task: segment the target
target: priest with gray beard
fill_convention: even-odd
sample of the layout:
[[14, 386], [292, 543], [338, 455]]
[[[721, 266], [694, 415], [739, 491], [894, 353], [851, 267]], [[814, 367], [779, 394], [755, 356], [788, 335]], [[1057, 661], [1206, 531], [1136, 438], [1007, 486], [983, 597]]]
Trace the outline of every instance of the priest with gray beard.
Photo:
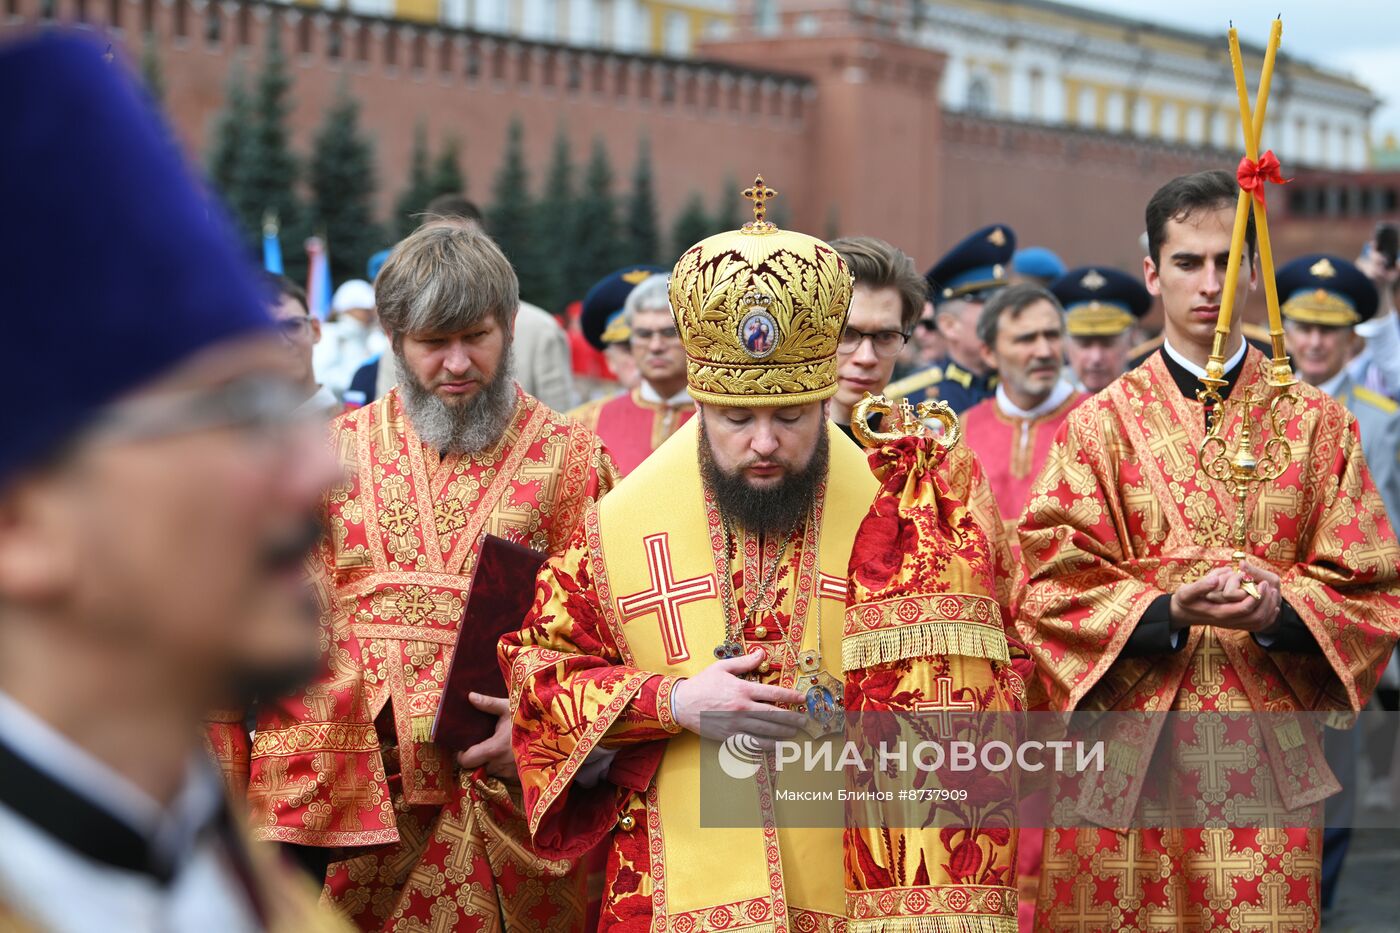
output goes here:
[[431, 742], [432, 726], [453, 654], [483, 532], [553, 554], [561, 553], [589, 507], [616, 483], [616, 471], [598, 437], [524, 393], [509, 375], [513, 318], [519, 302], [517, 275], [494, 241], [476, 230], [440, 225], [420, 228], [396, 247], [376, 279], [376, 305], [391, 342], [400, 385], [384, 397], [333, 421], [329, 434], [347, 475], [323, 502], [324, 534], [311, 564], [321, 603], [321, 671], [304, 690], [262, 705], [252, 746], [248, 798], [258, 836], [284, 843], [325, 882], [328, 898], [363, 930], [415, 925], [452, 929], [581, 929], [585, 899], [574, 860], [536, 857], [520, 814], [519, 781], [509, 743], [510, 725], [507, 698], [472, 695], [473, 704], [501, 718], [496, 735], [455, 757]]

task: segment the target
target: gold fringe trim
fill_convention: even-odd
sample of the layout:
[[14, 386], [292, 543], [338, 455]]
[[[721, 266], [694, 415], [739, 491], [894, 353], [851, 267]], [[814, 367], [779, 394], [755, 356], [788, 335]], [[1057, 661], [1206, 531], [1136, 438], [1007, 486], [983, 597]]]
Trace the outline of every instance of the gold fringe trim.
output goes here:
[[417, 716], [411, 718], [411, 734], [415, 743], [426, 743], [432, 740], [433, 727], [435, 716]]
[[1005, 663], [1009, 661], [1009, 649], [1005, 635], [1001, 630], [982, 624], [958, 621], [930, 621], [844, 636], [842, 643], [842, 668], [845, 672], [916, 657], [940, 655], [956, 655], [985, 658]]
[[930, 916], [885, 918], [848, 921], [846, 927], [847, 933], [1018, 933], [1017, 918], [983, 915], [936, 915]]

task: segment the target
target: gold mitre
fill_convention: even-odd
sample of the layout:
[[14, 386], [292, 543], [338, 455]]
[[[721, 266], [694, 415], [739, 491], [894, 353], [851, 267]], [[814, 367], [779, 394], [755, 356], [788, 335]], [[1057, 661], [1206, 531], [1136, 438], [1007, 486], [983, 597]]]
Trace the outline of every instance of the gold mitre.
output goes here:
[[702, 240], [683, 253], [670, 276], [669, 299], [687, 353], [687, 378], [690, 395], [700, 402], [741, 407], [786, 406], [826, 399], [836, 393], [836, 350], [850, 304], [853, 282], [840, 256], [825, 242], [801, 233], [782, 230], [764, 219], [765, 202], [778, 194], [759, 177], [742, 193], [754, 203], [754, 219], [737, 231], [724, 232]]

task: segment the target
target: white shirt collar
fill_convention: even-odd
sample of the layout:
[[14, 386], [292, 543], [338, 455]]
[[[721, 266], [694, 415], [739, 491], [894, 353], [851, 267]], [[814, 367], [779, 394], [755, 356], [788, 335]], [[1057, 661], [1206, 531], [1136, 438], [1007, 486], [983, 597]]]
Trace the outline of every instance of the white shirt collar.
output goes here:
[[1008, 416], [1028, 420], [1035, 420], [1058, 408], [1075, 390], [1073, 385], [1062, 377], [1055, 385], [1048, 397], [1038, 405], [1030, 409], [1022, 409], [1010, 400], [1004, 388], [1004, 383], [999, 383], [996, 390], [996, 402], [1002, 413]]
[[639, 388], [640, 395], [643, 400], [653, 404], [662, 404], [674, 408], [688, 406], [693, 404], [693, 400], [689, 393], [687, 388], [683, 388], [674, 395], [667, 399], [662, 399], [658, 392], [646, 379], [642, 379]]
[[[1163, 351], [1182, 367], [1198, 378], [1206, 376], [1206, 370], [1188, 359], [1175, 349], [1164, 336], [1163, 343]], [[1224, 365], [1224, 372], [1228, 373], [1233, 371], [1244, 358], [1248, 348], [1248, 341], [1242, 339], [1240, 347]]]
[[210, 774], [211, 768], [199, 759], [192, 760], [185, 783], [169, 807], [163, 809], [157, 801], [118, 772], [70, 740], [5, 693], [0, 690], [0, 735], [12, 750], [40, 770], [125, 823], [149, 840], [155, 850], [166, 853], [188, 851], [199, 831], [222, 805], [222, 784]]
[[1347, 368], [1343, 367], [1334, 377], [1317, 386], [1320, 391], [1333, 398], [1337, 398], [1344, 385], [1350, 376]]

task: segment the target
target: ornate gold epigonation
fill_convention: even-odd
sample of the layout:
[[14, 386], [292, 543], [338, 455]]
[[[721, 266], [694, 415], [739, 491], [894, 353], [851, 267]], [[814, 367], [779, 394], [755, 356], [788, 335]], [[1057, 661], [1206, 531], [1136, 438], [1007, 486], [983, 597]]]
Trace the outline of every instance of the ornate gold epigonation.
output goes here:
[[[925, 435], [934, 436], [937, 443], [945, 449], [951, 449], [959, 443], [962, 433], [960, 422], [946, 401], [924, 401], [916, 408], [906, 399], [900, 399], [898, 405], [894, 405], [884, 396], [867, 393], [854, 407], [852, 413], [852, 430], [858, 440], [866, 447], [874, 447], [906, 436]], [[937, 421], [944, 429], [940, 435], [933, 435], [927, 425], [926, 421]], [[882, 424], [879, 430], [872, 429], [869, 423], [870, 415], [882, 415]]]
[[765, 220], [766, 212], [766, 202], [778, 196], [779, 192], [775, 189], [766, 186], [760, 173], [756, 178], [753, 185], [742, 192], [743, 197], [753, 202], [754, 221], [743, 224], [742, 231], [748, 233], [767, 233], [777, 229], [775, 225]]
[[[1241, 562], [1245, 559], [1248, 542], [1248, 522], [1247, 503], [1251, 486], [1272, 481], [1280, 477], [1292, 459], [1292, 449], [1286, 437], [1287, 423], [1298, 398], [1286, 389], [1269, 401], [1261, 395], [1250, 395], [1242, 399], [1216, 402], [1207, 436], [1198, 455], [1200, 466], [1206, 475], [1226, 485], [1236, 500], [1234, 561]], [[1244, 407], [1241, 427], [1234, 443], [1234, 452], [1230, 453], [1229, 444], [1223, 436], [1227, 408], [1234, 405]], [[1268, 434], [1257, 451], [1252, 416], [1256, 408], [1264, 405], [1268, 401]], [[1257, 599], [1260, 594], [1253, 580], [1245, 580], [1241, 588]]]

